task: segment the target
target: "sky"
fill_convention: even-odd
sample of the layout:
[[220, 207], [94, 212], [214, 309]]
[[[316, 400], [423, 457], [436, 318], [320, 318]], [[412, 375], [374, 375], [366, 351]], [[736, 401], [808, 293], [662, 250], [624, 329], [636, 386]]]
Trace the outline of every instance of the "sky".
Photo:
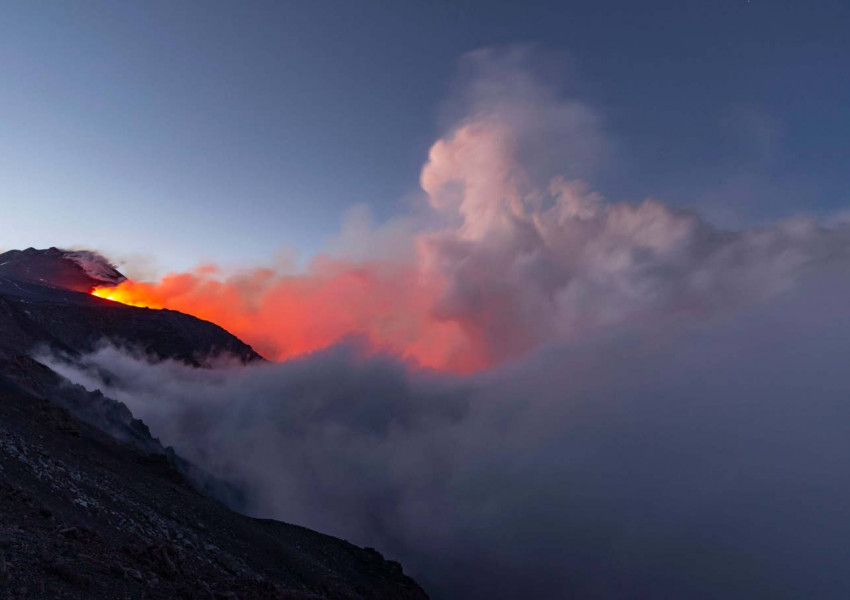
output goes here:
[[607, 199], [635, 203], [650, 195], [673, 205], [696, 208], [711, 222], [733, 230], [807, 211], [827, 219], [848, 205], [850, 79], [842, 76], [850, 66], [850, 7], [827, 0], [815, 3], [747, 1], [711, 2], [491, 2], [433, 0], [338, 2], [196, 2], [4, 2], [0, 10], [0, 248], [83, 246], [99, 249], [118, 262], [131, 258], [158, 273], [207, 261], [237, 265], [267, 263], [282, 253], [305, 260], [332, 245], [351, 206], [365, 205], [378, 223], [415, 212], [423, 202], [418, 179], [430, 147], [454, 122], [463, 84], [463, 56], [480, 49], [520, 44], [535, 46], [544, 82], [594, 109], [611, 152], [585, 179]]

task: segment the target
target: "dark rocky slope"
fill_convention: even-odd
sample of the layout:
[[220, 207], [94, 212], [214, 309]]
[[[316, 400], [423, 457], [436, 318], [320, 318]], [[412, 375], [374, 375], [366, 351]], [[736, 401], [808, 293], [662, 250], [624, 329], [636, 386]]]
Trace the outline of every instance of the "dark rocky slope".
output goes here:
[[242, 516], [199, 494], [162, 455], [145, 454], [120, 443], [47, 401], [41, 401], [0, 379], [0, 590], [3, 598], [171, 598], [420, 599], [427, 597], [415, 583], [404, 575], [399, 564], [384, 560], [378, 553], [294, 525]]
[[[250, 348], [217, 326], [180, 313], [127, 307], [63, 288], [36, 267], [41, 263], [15, 265], [29, 275], [29, 282], [0, 272], [0, 555], [0, 598], [165, 598], [414, 599], [427, 599], [426, 594], [398, 565], [370, 549], [361, 549], [344, 541], [292, 525], [242, 516], [203, 493], [203, 489], [228, 490], [226, 485], [208, 480], [162, 447], [123, 405], [68, 383], [29, 355], [35, 347], [43, 344], [72, 356], [90, 349], [103, 337], [132, 345], [157, 356], [203, 364], [208, 355], [228, 351], [246, 361], [261, 360]], [[67, 260], [53, 251], [47, 260]]]
[[98, 298], [89, 294], [66, 289], [44, 282], [22, 281], [4, 274], [0, 266], [0, 355], [8, 356], [31, 351], [38, 343], [72, 354], [89, 351], [104, 338], [116, 343], [130, 345], [161, 358], [173, 358], [196, 364], [218, 354], [227, 354], [246, 362], [262, 359], [252, 348], [219, 326], [176, 311], [138, 308]]
[[24, 250], [11, 250], [0, 254], [0, 275], [19, 281], [31, 282], [90, 294], [94, 287], [102, 285], [115, 285], [127, 279], [117, 269], [101, 256], [96, 253], [87, 251], [65, 251], [54, 247], [46, 250], [39, 250], [32, 248]]

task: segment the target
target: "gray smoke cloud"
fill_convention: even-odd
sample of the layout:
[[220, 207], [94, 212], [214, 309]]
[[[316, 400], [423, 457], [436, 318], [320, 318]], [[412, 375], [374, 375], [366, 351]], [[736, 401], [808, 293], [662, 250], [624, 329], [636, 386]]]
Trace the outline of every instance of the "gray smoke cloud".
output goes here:
[[[845, 259], [810, 273], [795, 289], [756, 306], [689, 327], [676, 326], [584, 339], [581, 343], [549, 348], [519, 363], [465, 378], [413, 370], [390, 357], [364, 357], [354, 341], [288, 363], [214, 370], [195, 369], [173, 362], [155, 362], [108, 346], [87, 357], [81, 367], [51, 362], [61, 374], [125, 402], [164, 442], [218, 476], [238, 481], [249, 494], [252, 514], [291, 521], [381, 549], [402, 561], [437, 599], [484, 598], [754, 598], [846, 597], [850, 582], [844, 559], [850, 537], [850, 402], [846, 358], [850, 353], [850, 264]], [[105, 370], [115, 375], [110, 386], [94, 374]]]
[[[530, 76], [528, 49], [474, 52], [464, 60], [472, 81], [462, 102], [465, 115], [431, 149], [420, 182], [433, 213], [426, 229], [402, 222], [376, 232], [366, 216], [354, 214], [341, 242], [373, 257], [414, 238], [417, 268], [444, 283], [428, 317], [459, 325], [472, 344], [461, 347], [500, 366], [464, 378], [416, 368], [393, 357], [364, 352], [356, 339], [285, 363], [198, 369], [106, 346], [74, 365], [48, 358], [48, 364], [69, 379], [124, 402], [163, 442], [217, 477], [236, 482], [246, 491], [251, 514], [290, 521], [372, 546], [401, 561], [437, 600], [538, 598], [844, 598], [850, 594], [850, 572], [845, 565], [850, 536], [850, 372], [845, 368], [850, 351], [850, 227], [844, 222], [825, 227], [803, 216], [757, 229], [723, 232], [698, 217], [650, 199], [637, 204], [604, 202], [585, 182], [612, 151], [598, 113]], [[396, 321], [380, 321], [381, 330], [393, 331]]]
[[[416, 235], [418, 270], [438, 280], [440, 292], [429, 307], [432, 319], [457, 326], [463, 333], [464, 346], [456, 352], [455, 363], [474, 356], [480, 365], [493, 365], [544, 345], [578, 339], [595, 330], [650, 325], [672, 314], [709, 315], [755, 302], [788, 289], [808, 270], [850, 253], [850, 234], [846, 227], [825, 228], [804, 214], [760, 227], [728, 231], [720, 230], [695, 213], [678, 209], [651, 197], [632, 203], [606, 200], [587, 182], [603, 169], [615, 149], [599, 113], [539, 76], [546, 57], [530, 46], [474, 51], [461, 61], [465, 84], [458, 102], [462, 116], [431, 148], [419, 180], [433, 213], [445, 220], [441, 227], [431, 223]], [[361, 238], [383, 239], [365, 226]]]

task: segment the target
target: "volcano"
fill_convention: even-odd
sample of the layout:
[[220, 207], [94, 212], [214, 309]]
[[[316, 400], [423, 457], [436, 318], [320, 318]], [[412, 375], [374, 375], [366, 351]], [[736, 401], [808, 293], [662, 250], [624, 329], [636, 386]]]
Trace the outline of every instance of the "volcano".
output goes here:
[[119, 284], [127, 279], [104, 257], [92, 251], [67, 251], [52, 247], [46, 250], [38, 250], [31, 247], [23, 251], [13, 250], [0, 254], [0, 276], [17, 280], [31, 282], [56, 288], [88, 293], [98, 286]]
[[241, 506], [238, 485], [213, 479], [159, 443], [122, 403], [72, 384], [36, 359], [44, 351], [71, 361], [107, 342], [132, 349], [157, 360], [178, 360], [204, 369], [223, 356], [246, 364], [265, 360], [252, 348], [217, 325], [174, 311], [132, 307], [91, 296], [92, 288], [118, 284], [126, 278], [104, 258], [92, 252], [28, 249], [0, 253], [0, 503], [0, 592], [15, 597], [74, 598], [241, 598], [422, 600], [428, 596], [395, 562], [385, 560], [377, 550], [362, 547], [291, 524], [250, 518], [228, 508]]
[[91, 351], [101, 341], [130, 346], [158, 359], [176, 359], [198, 366], [216, 355], [227, 355], [246, 363], [263, 360], [252, 348], [217, 325], [175, 311], [143, 309], [101, 299], [90, 294], [93, 288], [117, 284], [127, 279], [104, 258], [92, 252], [69, 252], [53, 248], [42, 250], [30, 248], [22, 251], [14, 250], [0, 254], [0, 330], [4, 334], [0, 342], [0, 355], [27, 353], [39, 344], [72, 355]]

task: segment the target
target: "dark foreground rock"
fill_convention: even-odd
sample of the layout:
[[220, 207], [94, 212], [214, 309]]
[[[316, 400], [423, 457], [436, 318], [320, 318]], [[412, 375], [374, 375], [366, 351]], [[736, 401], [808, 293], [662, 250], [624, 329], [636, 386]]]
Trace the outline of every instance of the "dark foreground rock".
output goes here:
[[[122, 306], [63, 286], [68, 281], [83, 289], [87, 283], [63, 251], [53, 250], [0, 254], [9, 262], [0, 272], [0, 600], [36, 599], [253, 599], [426, 600], [428, 595], [395, 562], [386, 560], [379, 553], [292, 524], [250, 518], [229, 509], [214, 496], [238, 507], [238, 488], [211, 478], [161, 445], [123, 404], [70, 383], [32, 357], [38, 348], [48, 348], [72, 360], [105, 340], [134, 347], [154, 357], [202, 365], [221, 352], [245, 362], [263, 359], [241, 341], [213, 324], [180, 313]], [[86, 273], [116, 279], [124, 276], [87, 265]]]
[[82, 281], [73, 280], [73, 287], [62, 287], [79, 268], [75, 262], [65, 257], [62, 250], [29, 250], [0, 253], [0, 259], [7, 259], [5, 263], [0, 262], [0, 357], [29, 352], [38, 344], [70, 355], [93, 350], [101, 340], [140, 349], [154, 357], [175, 359], [199, 366], [219, 355], [226, 355], [246, 363], [263, 360], [251, 347], [217, 325], [176, 311], [132, 307], [93, 296], [79, 289], [95, 282], [84, 277]]
[[55, 404], [35, 398], [0, 377], [0, 598], [170, 598], [393, 599], [423, 599], [427, 597], [415, 582], [404, 574], [398, 563], [384, 560], [379, 553], [298, 526], [243, 516], [200, 494], [162, 455], [146, 455], [79, 420]]

